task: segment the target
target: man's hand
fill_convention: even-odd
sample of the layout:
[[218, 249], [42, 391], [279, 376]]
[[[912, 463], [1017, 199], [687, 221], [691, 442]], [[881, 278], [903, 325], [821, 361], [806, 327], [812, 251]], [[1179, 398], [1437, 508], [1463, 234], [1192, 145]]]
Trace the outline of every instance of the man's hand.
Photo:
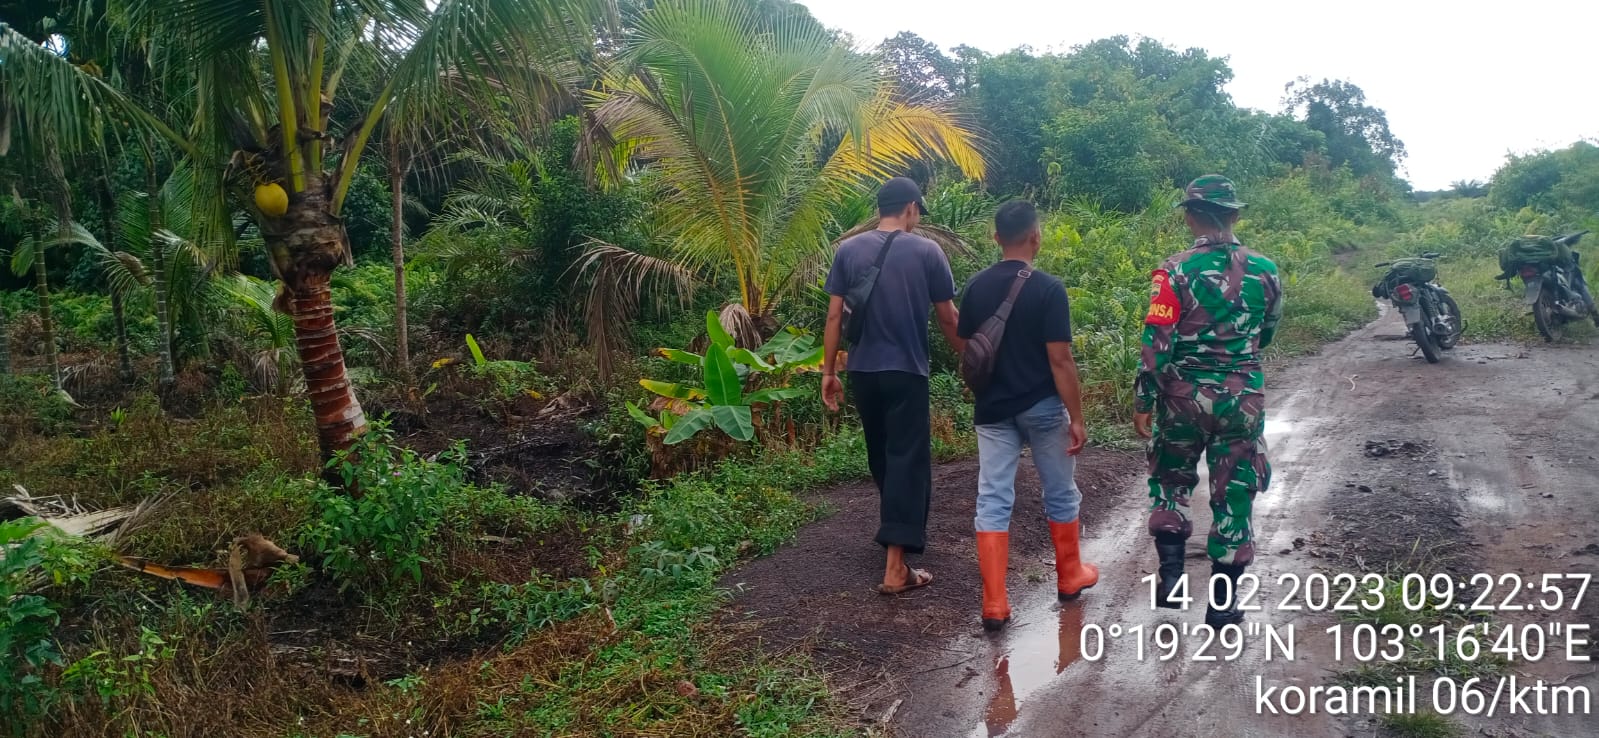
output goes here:
[[1073, 418], [1069, 426], [1069, 443], [1067, 451], [1068, 455], [1074, 456], [1079, 454], [1085, 446], [1087, 441], [1086, 425], [1082, 420]]
[[1151, 414], [1147, 412], [1142, 413], [1135, 413], [1133, 417], [1133, 426], [1135, 435], [1142, 439], [1148, 439], [1152, 438], [1151, 423]]
[[824, 374], [822, 381], [821, 390], [823, 403], [829, 411], [837, 412], [844, 397], [844, 392], [842, 384], [837, 374]]
[[844, 306], [844, 299], [837, 294], [830, 297], [828, 314], [824, 331], [823, 374], [821, 389], [823, 403], [829, 411], [836, 412], [843, 397], [843, 387], [837, 375], [837, 361], [842, 335], [842, 317]]

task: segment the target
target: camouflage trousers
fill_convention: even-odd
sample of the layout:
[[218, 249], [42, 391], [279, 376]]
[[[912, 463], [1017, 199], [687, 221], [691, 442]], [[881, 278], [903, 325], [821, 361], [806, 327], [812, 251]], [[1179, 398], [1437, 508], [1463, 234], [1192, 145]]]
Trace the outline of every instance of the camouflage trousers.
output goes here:
[[1202, 454], [1208, 458], [1212, 520], [1207, 547], [1208, 556], [1217, 563], [1239, 565], [1251, 563], [1253, 556], [1252, 504], [1256, 493], [1268, 487], [1271, 471], [1263, 434], [1265, 423], [1265, 395], [1255, 392], [1236, 393], [1214, 387], [1201, 387], [1191, 396], [1160, 396], [1156, 407], [1154, 437], [1148, 451], [1150, 511], [1148, 530], [1153, 534], [1175, 534], [1184, 537], [1191, 535], [1190, 498], [1199, 480], [1197, 465]]

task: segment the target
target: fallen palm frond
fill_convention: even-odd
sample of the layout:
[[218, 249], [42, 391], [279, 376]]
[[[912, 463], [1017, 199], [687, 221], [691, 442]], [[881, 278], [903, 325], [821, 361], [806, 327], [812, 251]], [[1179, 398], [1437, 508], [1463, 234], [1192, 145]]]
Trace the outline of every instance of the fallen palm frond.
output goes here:
[[227, 561], [226, 567], [171, 566], [155, 563], [143, 558], [131, 556], [117, 556], [118, 563], [129, 569], [160, 578], [176, 581], [229, 594], [240, 609], [248, 607], [251, 591], [258, 590], [269, 578], [277, 565], [298, 563], [299, 557], [289, 553], [258, 533], [234, 539], [225, 554]]
[[[89, 540], [113, 548], [121, 540], [149, 518], [166, 498], [147, 499], [135, 505], [96, 510], [85, 510], [76, 501], [57, 496], [37, 497], [20, 485], [14, 485], [17, 494], [0, 499], [0, 521], [31, 517], [43, 523], [33, 534], [47, 530], [62, 535]], [[300, 559], [259, 534], [235, 538], [226, 553], [227, 565], [218, 567], [172, 566], [154, 563], [137, 556], [117, 555], [114, 560], [124, 567], [153, 576], [229, 593], [241, 608], [248, 604], [249, 592], [263, 585], [276, 565], [297, 563]]]
[[66, 535], [93, 540], [104, 545], [113, 546], [123, 537], [149, 519], [165, 498], [148, 499], [132, 506], [123, 506], [93, 511], [82, 508], [76, 501], [56, 496], [35, 497], [20, 485], [13, 485], [17, 494], [0, 499], [0, 520], [34, 517], [45, 523], [53, 530]]

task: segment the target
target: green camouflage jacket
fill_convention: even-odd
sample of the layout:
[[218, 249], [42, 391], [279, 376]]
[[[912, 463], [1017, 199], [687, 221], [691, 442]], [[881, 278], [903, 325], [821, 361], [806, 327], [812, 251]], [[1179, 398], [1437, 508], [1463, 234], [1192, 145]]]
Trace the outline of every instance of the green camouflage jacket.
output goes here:
[[1264, 389], [1259, 352], [1271, 343], [1282, 312], [1282, 292], [1277, 267], [1270, 259], [1236, 243], [1212, 243], [1200, 237], [1191, 248], [1168, 259], [1153, 275], [1150, 310], [1146, 317], [1140, 370], [1136, 380], [1136, 412], [1152, 412], [1159, 395], [1196, 396], [1207, 386], [1239, 393]]

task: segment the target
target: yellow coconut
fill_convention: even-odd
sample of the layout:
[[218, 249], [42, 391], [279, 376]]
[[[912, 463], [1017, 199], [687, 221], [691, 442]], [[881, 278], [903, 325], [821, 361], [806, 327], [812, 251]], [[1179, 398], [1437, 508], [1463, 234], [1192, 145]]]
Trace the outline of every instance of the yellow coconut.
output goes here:
[[270, 217], [278, 217], [283, 215], [287, 210], [289, 202], [287, 192], [277, 183], [268, 182], [255, 186], [255, 202], [260, 211]]

